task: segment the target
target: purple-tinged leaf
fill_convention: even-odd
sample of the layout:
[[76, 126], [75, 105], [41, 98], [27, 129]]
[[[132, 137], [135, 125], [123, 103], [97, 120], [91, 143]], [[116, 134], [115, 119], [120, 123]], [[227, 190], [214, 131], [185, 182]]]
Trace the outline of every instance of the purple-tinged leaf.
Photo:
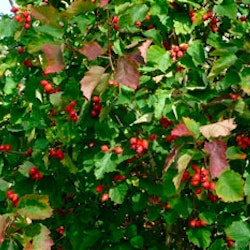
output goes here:
[[62, 49], [62, 45], [56, 44], [48, 44], [43, 46], [42, 50], [45, 54], [46, 60], [46, 67], [44, 71], [46, 73], [57, 73], [63, 70], [64, 68], [64, 63]]
[[85, 44], [83, 48], [78, 51], [83, 54], [90, 60], [94, 60], [99, 56], [101, 55], [103, 51], [100, 45], [96, 42], [89, 42]]
[[171, 135], [174, 136], [180, 137], [181, 136], [191, 136], [193, 135], [188, 129], [184, 123], [181, 123], [179, 124], [173, 128], [172, 132], [171, 130]]
[[80, 83], [81, 83], [81, 91], [82, 91], [84, 96], [85, 96], [89, 101], [91, 97], [94, 90], [100, 81], [106, 69], [100, 66], [92, 66], [86, 73]]
[[115, 71], [114, 80], [114, 81], [124, 85], [130, 88], [136, 89], [139, 87], [140, 73], [139, 75], [138, 65], [135, 61], [131, 59], [131, 56], [126, 56], [118, 58], [117, 67]]
[[212, 180], [213, 179], [219, 176], [228, 166], [228, 165], [226, 157], [227, 145], [226, 147], [225, 143], [219, 140], [216, 140], [212, 142], [205, 142], [204, 148], [207, 153], [209, 153], [209, 169]]

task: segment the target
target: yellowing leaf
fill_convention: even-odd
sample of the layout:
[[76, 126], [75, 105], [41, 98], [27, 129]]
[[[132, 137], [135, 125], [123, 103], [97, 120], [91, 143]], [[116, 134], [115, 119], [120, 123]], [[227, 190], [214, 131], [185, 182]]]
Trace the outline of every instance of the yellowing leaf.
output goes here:
[[142, 57], [143, 57], [145, 64], [147, 60], [147, 52], [150, 45], [151, 45], [152, 41], [151, 39], [147, 39], [145, 42], [144, 41], [140, 47], [138, 47], [138, 48], [140, 52]]
[[46, 60], [47, 61], [46, 64], [45, 73], [56, 73], [62, 71], [64, 68], [64, 63], [62, 49], [62, 45], [58, 44], [48, 44], [43, 46], [42, 50], [45, 54]]
[[115, 71], [114, 80], [114, 81], [122, 84], [130, 88], [137, 89], [139, 86], [139, 80], [140, 76], [138, 68], [138, 65], [135, 60], [132, 60], [131, 56], [125, 56], [119, 58], [117, 63], [117, 67]]
[[89, 42], [85, 44], [83, 48], [78, 51], [83, 54], [90, 60], [94, 60], [99, 56], [101, 55], [103, 51], [100, 45], [96, 42]]
[[227, 147], [223, 142], [219, 140], [216, 140], [212, 142], [205, 142], [205, 143], [204, 147], [205, 151], [209, 153], [209, 169], [212, 180], [213, 179], [220, 175], [228, 166], [228, 164], [226, 158], [226, 153]]
[[94, 90], [98, 84], [102, 77], [105, 71], [105, 68], [98, 66], [92, 66], [86, 73], [80, 83], [81, 83], [81, 91], [82, 91], [84, 96], [89, 100], [91, 97]]
[[230, 119], [219, 122], [213, 124], [202, 126], [200, 127], [200, 131], [205, 138], [210, 139], [211, 137], [216, 138], [220, 136], [228, 136], [232, 130], [236, 128], [237, 126], [238, 125], [234, 124], [234, 119]]

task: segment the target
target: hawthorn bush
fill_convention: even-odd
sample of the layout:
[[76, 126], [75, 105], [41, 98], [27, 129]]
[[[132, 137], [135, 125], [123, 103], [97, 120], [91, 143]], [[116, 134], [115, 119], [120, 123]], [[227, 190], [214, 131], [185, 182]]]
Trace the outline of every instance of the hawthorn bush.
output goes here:
[[250, 199], [250, 167], [249, 163], [250, 141], [250, 28], [249, 13], [250, 1], [216, 0], [137, 1], [79, 0], [17, 0], [18, 7], [12, 6], [13, 15], [2, 15], [0, 22], [0, 85], [0, 175], [0, 235], [1, 249], [77, 250], [92, 249], [143, 249], [147, 250], [168, 249], [250, 249], [249, 207]]

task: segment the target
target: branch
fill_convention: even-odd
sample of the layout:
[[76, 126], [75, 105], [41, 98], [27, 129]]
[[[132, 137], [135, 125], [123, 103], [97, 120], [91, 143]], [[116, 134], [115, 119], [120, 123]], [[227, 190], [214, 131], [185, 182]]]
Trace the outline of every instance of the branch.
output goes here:
[[14, 2], [11, 0], [9, 0], [10, 5], [13, 7], [14, 6]]

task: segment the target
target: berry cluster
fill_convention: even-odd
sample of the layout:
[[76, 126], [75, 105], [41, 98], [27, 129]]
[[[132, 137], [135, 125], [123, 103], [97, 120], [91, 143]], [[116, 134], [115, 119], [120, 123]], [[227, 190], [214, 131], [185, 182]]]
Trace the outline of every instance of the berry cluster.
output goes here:
[[18, 206], [19, 198], [18, 194], [17, 194], [12, 190], [8, 190], [6, 194], [7, 198], [11, 200], [14, 207], [17, 207]]
[[142, 139], [133, 137], [131, 138], [130, 139], [130, 144], [131, 148], [137, 152], [137, 153], [141, 154], [145, 153], [145, 152], [148, 148], [149, 144], [147, 140], [146, 139]]
[[191, 228], [197, 228], [206, 226], [206, 221], [204, 220], [192, 219], [194, 220], [190, 220], [189, 225]]
[[230, 93], [230, 98], [233, 100], [237, 100], [241, 99], [241, 95], [239, 94], [234, 93]]
[[166, 142], [170, 143], [170, 142], [174, 141], [179, 137], [176, 135], [170, 135], [166, 136]]
[[119, 22], [118, 24], [119, 20], [118, 16], [113, 16], [112, 21], [113, 28], [116, 30], [119, 30], [120, 29]]
[[230, 249], [233, 245], [234, 247], [235, 242], [230, 238], [232, 237], [227, 236], [226, 239], [227, 245]]
[[38, 180], [43, 178], [43, 174], [39, 172], [38, 168], [36, 167], [31, 167], [29, 171], [29, 175], [32, 180]]
[[30, 13], [27, 11], [26, 11], [19, 13], [19, 9], [18, 8], [13, 6], [11, 10], [12, 12], [16, 14], [15, 17], [16, 22], [20, 22], [19, 23], [23, 22], [23, 27], [26, 29], [30, 29], [31, 25], [31, 23], [32, 19]]
[[216, 195], [211, 192], [208, 192], [206, 198], [211, 201], [214, 202], [216, 202], [221, 199]]
[[124, 181], [126, 179], [125, 175], [117, 174], [113, 177], [113, 181], [117, 182], [118, 181]]
[[237, 145], [243, 149], [244, 150], [246, 150], [249, 146], [250, 148], [250, 137], [248, 137], [244, 135], [239, 135], [236, 137]]
[[64, 236], [65, 231], [64, 226], [59, 226], [56, 230], [57, 233], [62, 236], [63, 234]]
[[30, 148], [28, 150], [24, 152], [24, 156], [28, 157], [32, 155], [33, 150], [34, 149]]
[[32, 61], [27, 59], [23, 60], [24, 67], [25, 65], [27, 68], [31, 68], [32, 66]]
[[202, 20], [205, 21], [206, 21], [212, 18], [213, 17], [213, 13], [211, 12], [209, 12], [202, 15]]
[[73, 122], [77, 122], [78, 120], [78, 118], [76, 110], [74, 109], [76, 105], [76, 101], [72, 101], [65, 107], [65, 111], [69, 114], [69, 119], [73, 121]]
[[189, 13], [189, 16], [192, 23], [194, 23], [196, 20], [196, 12], [193, 10], [192, 9]]
[[186, 44], [184, 44], [180, 46], [176, 45], [172, 45], [171, 49], [171, 53], [172, 61], [175, 62], [177, 62], [175, 61], [179, 58], [181, 58], [185, 55], [184, 54], [188, 48], [188, 45]]
[[97, 118], [100, 114], [102, 109], [101, 102], [100, 104], [101, 100], [100, 97], [96, 96], [95, 96], [93, 97], [92, 98], [92, 106], [91, 115], [93, 118]]
[[43, 87], [44, 88], [44, 92], [48, 94], [52, 94], [55, 93], [60, 92], [60, 89], [59, 88], [55, 89], [54, 88], [53, 84], [47, 80], [41, 80], [40, 83]]
[[4, 151], [7, 152], [11, 150], [12, 146], [9, 144], [1, 144], [0, 147], [0, 151]]
[[173, 124], [173, 121], [170, 120], [164, 117], [160, 117], [162, 118], [159, 120], [161, 125], [165, 128], [167, 128]]
[[216, 17], [215, 16], [212, 18], [211, 25], [211, 29], [215, 34], [218, 30], [217, 21], [218, 23], [218, 21]]
[[56, 159], [63, 160], [64, 158], [64, 151], [60, 149], [51, 149], [49, 153], [49, 156], [53, 158], [58, 158]]

